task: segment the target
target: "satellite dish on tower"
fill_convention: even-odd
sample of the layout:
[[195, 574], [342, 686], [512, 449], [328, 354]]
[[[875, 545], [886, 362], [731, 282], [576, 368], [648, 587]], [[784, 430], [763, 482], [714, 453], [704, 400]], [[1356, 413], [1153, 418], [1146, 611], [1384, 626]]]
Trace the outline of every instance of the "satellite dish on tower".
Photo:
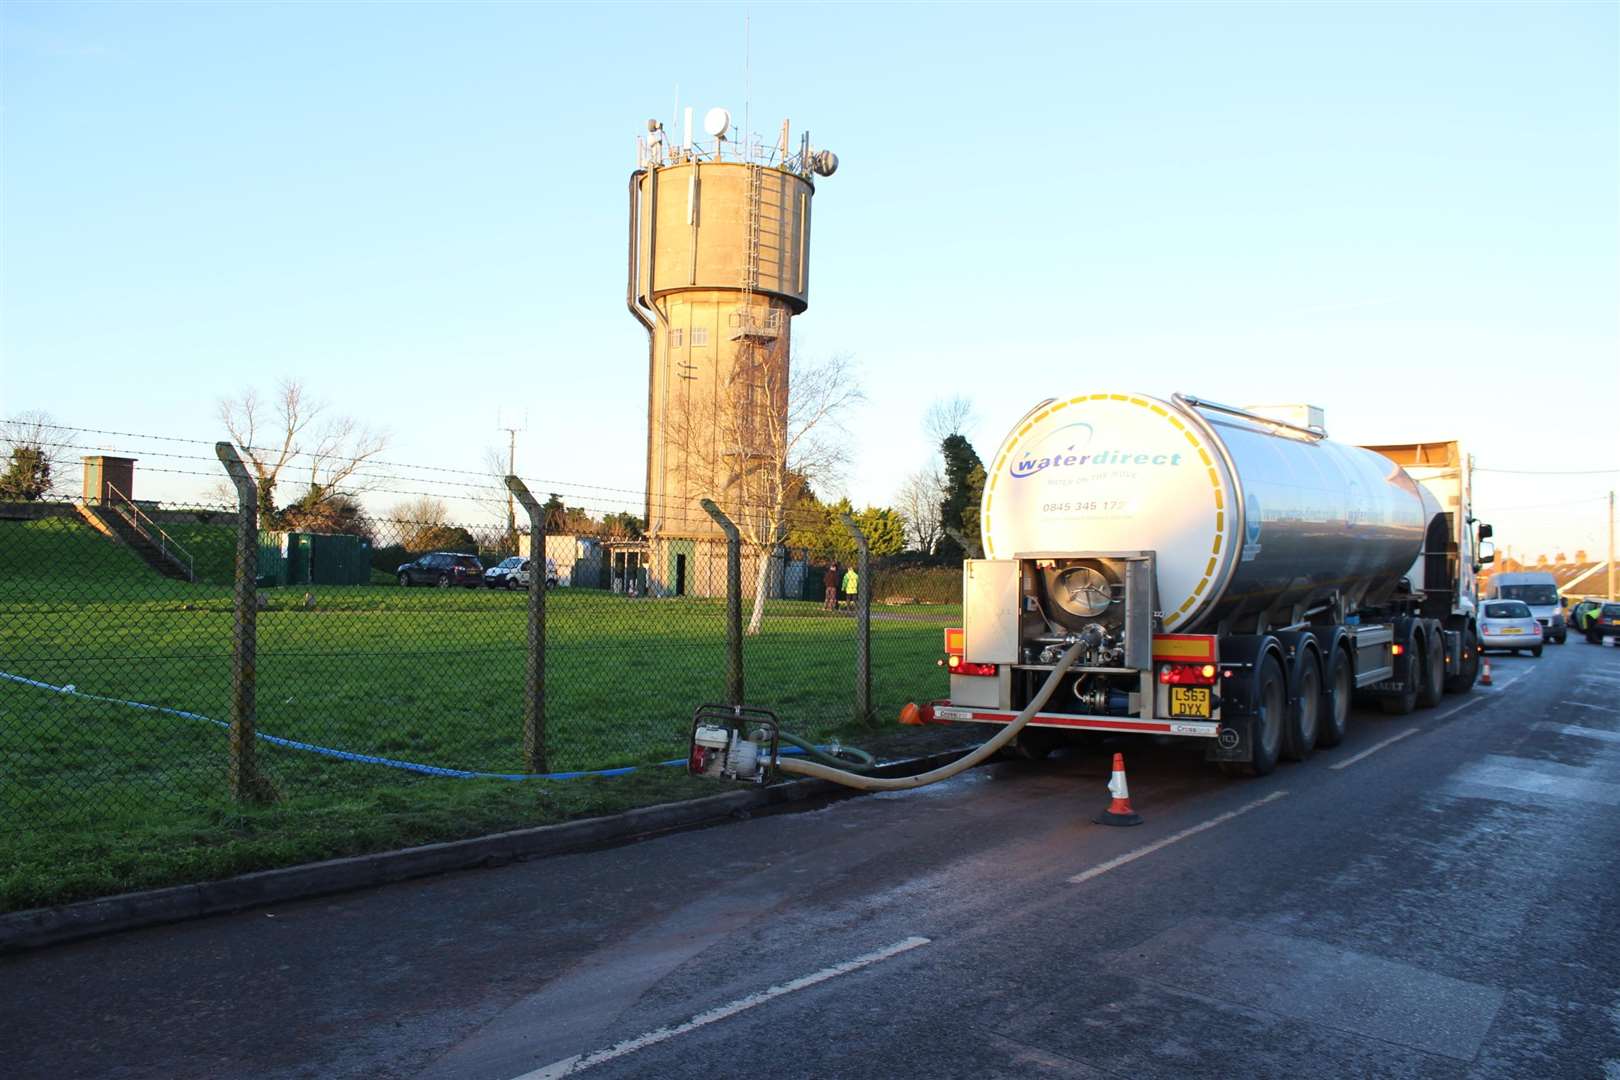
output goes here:
[[724, 138], [731, 125], [731, 116], [728, 110], [721, 107], [716, 107], [709, 110], [705, 115], [703, 125], [705, 132], [712, 137], [719, 138]]

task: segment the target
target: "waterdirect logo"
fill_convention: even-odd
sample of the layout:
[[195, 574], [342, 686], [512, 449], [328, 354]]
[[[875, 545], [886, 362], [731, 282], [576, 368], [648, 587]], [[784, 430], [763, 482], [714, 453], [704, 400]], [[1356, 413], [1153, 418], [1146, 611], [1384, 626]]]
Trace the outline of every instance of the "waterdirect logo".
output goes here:
[[[1095, 434], [1091, 424], [1080, 422], [1057, 429], [1042, 441], [1038, 455], [1028, 449], [1009, 463], [1009, 475], [1015, 479], [1027, 478], [1050, 468], [1104, 467], [1129, 465], [1144, 466], [1175, 466], [1181, 463], [1182, 453], [1136, 453], [1130, 450], [1111, 449], [1100, 452], [1075, 452], [1089, 446]], [[1058, 449], [1050, 449], [1057, 443]]]

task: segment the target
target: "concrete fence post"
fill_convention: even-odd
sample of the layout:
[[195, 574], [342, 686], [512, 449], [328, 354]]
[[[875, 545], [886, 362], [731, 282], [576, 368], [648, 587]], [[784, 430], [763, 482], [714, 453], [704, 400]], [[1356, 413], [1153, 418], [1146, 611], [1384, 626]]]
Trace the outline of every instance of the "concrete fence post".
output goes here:
[[725, 533], [727, 548], [726, 587], [727, 603], [726, 626], [727, 648], [727, 688], [728, 704], [739, 706], [744, 705], [744, 681], [742, 647], [741, 540], [738, 528], [712, 500], [704, 499], [699, 503]]
[[273, 800], [273, 790], [258, 771], [256, 752], [256, 644], [258, 521], [259, 510], [257, 485], [231, 442], [216, 442], [216, 453], [235, 487], [238, 507], [234, 583], [232, 669], [228, 743], [228, 783], [232, 798], [243, 802], [265, 802]]
[[527, 610], [527, 645], [523, 733], [523, 760], [525, 772], [533, 773], [549, 773], [546, 750], [545, 694], [546, 592], [546, 548], [545, 515], [541, 504], [515, 474], [505, 477], [506, 487], [527, 512], [530, 527], [529, 578]]
[[870, 722], [873, 718], [871, 695], [871, 654], [870, 621], [871, 588], [869, 547], [865, 536], [853, 517], [847, 513], [841, 515], [842, 522], [855, 541], [857, 549], [856, 631], [855, 717], [860, 722]]
[[956, 542], [963, 550], [967, 558], [978, 559], [983, 558], [983, 552], [980, 544], [970, 539], [959, 530], [946, 526], [943, 530], [949, 538]]

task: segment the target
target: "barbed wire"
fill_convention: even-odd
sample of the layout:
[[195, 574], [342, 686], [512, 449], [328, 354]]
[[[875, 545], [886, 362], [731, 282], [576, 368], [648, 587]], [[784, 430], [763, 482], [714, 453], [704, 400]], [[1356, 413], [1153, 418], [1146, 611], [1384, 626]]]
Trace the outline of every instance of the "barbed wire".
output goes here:
[[[508, 495], [501, 478], [468, 470], [377, 461], [370, 463], [409, 470], [481, 477], [481, 483], [419, 476], [402, 476], [369, 468], [356, 471], [362, 484], [344, 495], [381, 494], [481, 502], [505, 502]], [[575, 481], [519, 476], [526, 484], [562, 498], [565, 508], [612, 514], [654, 510], [666, 515], [683, 515], [700, 523], [707, 533], [709, 520], [694, 501], [671, 498], [650, 500], [644, 491]], [[208, 470], [144, 466], [142, 472], [163, 475], [196, 477], [219, 484], [227, 481], [213, 454], [187, 454], [103, 444], [65, 441], [51, 444], [62, 449], [90, 450], [113, 456], [159, 457], [166, 460], [214, 464], [217, 468]], [[55, 423], [40, 425], [60, 431], [213, 447], [205, 440], [78, 427]], [[810, 508], [790, 507], [783, 511], [783, 523], [786, 528], [821, 525], [829, 503]], [[773, 512], [771, 504], [729, 501], [725, 508], [741, 516], [756, 517]], [[597, 491], [626, 498], [602, 498]], [[392, 486], [389, 481], [417, 486]], [[368, 514], [375, 520], [384, 515]]]

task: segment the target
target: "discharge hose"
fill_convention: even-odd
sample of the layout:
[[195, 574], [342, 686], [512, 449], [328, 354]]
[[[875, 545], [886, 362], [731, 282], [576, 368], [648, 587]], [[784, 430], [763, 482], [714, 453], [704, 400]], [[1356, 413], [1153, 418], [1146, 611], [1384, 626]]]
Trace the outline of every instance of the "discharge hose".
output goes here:
[[1005, 728], [977, 749], [949, 764], [915, 776], [892, 778], [866, 776], [816, 762], [791, 758], [779, 759], [777, 766], [780, 771], [829, 781], [859, 790], [870, 791], [893, 791], [910, 790], [948, 779], [985, 761], [1009, 743], [1047, 702], [1057, 688], [1063, 676], [1085, 644], [1082, 640], [1071, 645], [1058, 660], [1054, 668], [1033, 698]]
[[780, 732], [778, 737], [781, 742], [798, 748], [806, 758], [834, 768], [838, 768], [857, 773], [866, 773], [876, 766], [876, 758], [871, 754], [854, 746], [836, 746], [832, 753], [825, 751], [811, 742], [786, 732]]

